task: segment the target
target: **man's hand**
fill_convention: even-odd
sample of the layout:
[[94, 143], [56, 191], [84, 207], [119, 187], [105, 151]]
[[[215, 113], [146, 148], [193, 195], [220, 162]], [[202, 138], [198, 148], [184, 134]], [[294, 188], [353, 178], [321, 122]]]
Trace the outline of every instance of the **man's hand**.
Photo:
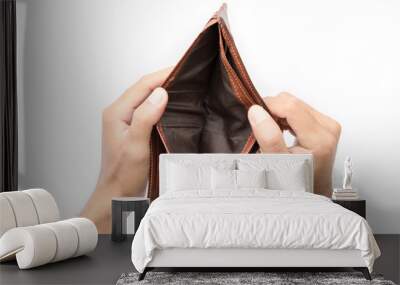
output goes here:
[[158, 122], [164, 111], [168, 100], [167, 92], [159, 87], [173, 69], [169, 68], [164, 70], [144, 76], [113, 103], [103, 111], [102, 158], [100, 175], [94, 192], [82, 212], [82, 216], [87, 217], [94, 221], [100, 233], [109, 233], [111, 229], [111, 198], [115, 196], [144, 196], [148, 177], [150, 152], [150, 137], [153, 126]]
[[284, 141], [282, 131], [274, 119], [260, 105], [254, 105], [249, 109], [248, 116], [254, 134], [258, 142], [263, 153], [312, 153], [314, 157], [314, 193], [324, 195], [330, 198], [332, 190], [332, 170], [336, 152], [336, 148], [340, 137], [341, 129], [340, 124], [331, 118], [317, 111], [302, 101], [287, 93], [282, 93], [277, 96], [263, 98], [271, 114], [283, 124], [297, 139], [295, 145], [291, 147], [287, 147]]

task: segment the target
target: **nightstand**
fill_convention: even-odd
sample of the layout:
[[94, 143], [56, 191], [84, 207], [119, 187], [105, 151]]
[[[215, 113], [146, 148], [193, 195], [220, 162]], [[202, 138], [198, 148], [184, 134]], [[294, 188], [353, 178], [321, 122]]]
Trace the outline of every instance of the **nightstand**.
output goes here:
[[361, 217], [366, 218], [366, 200], [335, 200], [333, 199], [332, 201], [337, 204], [338, 204], [347, 209], [356, 213], [361, 216]]
[[[122, 241], [126, 239], [127, 235], [131, 235], [137, 231], [138, 227], [148, 208], [150, 203], [150, 199], [145, 197], [113, 197], [112, 200], [112, 234], [111, 236], [113, 241]], [[134, 221], [132, 221], [132, 213], [134, 216]]]

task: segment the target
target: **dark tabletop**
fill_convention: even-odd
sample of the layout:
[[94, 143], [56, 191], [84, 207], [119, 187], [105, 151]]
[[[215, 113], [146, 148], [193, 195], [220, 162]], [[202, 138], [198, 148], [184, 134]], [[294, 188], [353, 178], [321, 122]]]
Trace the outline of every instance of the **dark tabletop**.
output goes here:
[[36, 268], [24, 270], [19, 270], [16, 261], [4, 263], [0, 263], [0, 284], [88, 284], [115, 284], [122, 273], [134, 271], [130, 256], [132, 238], [118, 243], [111, 241], [110, 235], [99, 235], [99, 239], [97, 248], [86, 256], [82, 256], [75, 258], [41, 266]]

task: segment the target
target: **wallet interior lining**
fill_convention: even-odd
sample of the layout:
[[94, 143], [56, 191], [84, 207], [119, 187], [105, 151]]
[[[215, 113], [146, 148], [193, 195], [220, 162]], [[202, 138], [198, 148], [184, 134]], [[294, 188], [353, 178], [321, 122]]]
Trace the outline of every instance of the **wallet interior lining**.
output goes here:
[[162, 129], [165, 142], [169, 151], [175, 153], [241, 153], [251, 133], [251, 129], [247, 119], [247, 110], [236, 97], [233, 90], [226, 70], [221, 60], [220, 53], [226, 51], [220, 49], [219, 40], [220, 35], [218, 24], [210, 26], [202, 32], [194, 45], [184, 59], [174, 78], [166, 88], [169, 95], [169, 101], [165, 112], [160, 121], [159, 125]]

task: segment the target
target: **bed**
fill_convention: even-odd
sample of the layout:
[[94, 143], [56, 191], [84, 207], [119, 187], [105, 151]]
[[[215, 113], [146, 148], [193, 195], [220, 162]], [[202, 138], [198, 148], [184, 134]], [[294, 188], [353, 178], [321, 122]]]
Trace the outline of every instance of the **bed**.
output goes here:
[[147, 271], [154, 268], [191, 267], [230, 267], [245, 270], [244, 268], [297, 267], [351, 267], [361, 271], [368, 280], [374, 261], [379, 256], [380, 252], [368, 223], [360, 216], [334, 203], [330, 199], [313, 193], [313, 164], [312, 155], [306, 154], [297, 155], [279, 154], [165, 154], [160, 156], [160, 196], [152, 202], [135, 235], [132, 245], [132, 261], [136, 269], [141, 273], [138, 279], [143, 279]]

